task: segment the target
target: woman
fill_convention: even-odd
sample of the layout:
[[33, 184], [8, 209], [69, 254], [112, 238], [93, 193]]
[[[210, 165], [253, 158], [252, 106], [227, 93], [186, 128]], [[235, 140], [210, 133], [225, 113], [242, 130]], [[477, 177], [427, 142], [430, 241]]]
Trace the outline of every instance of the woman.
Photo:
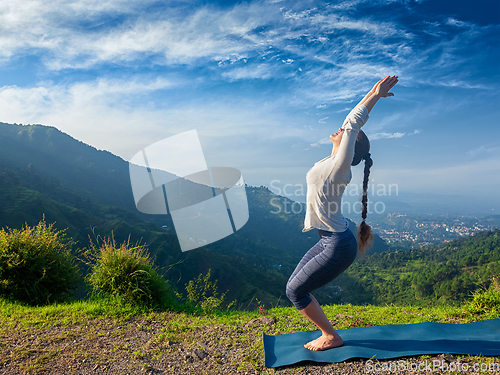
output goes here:
[[[286, 292], [287, 296], [298, 310], [321, 330], [322, 334], [319, 338], [303, 345], [310, 350], [324, 350], [344, 345], [343, 341], [325, 315], [318, 302], [309, 292], [327, 284], [343, 272], [355, 259], [358, 247], [362, 253], [371, 245], [373, 237], [370, 228], [365, 222], [367, 210], [367, 187], [369, 171], [372, 161], [369, 152], [369, 141], [360, 129], [365, 123], [372, 108], [380, 98], [394, 96], [389, 91], [398, 81], [398, 76], [388, 76], [378, 82], [355, 108], [350, 112], [339, 131], [329, 136], [333, 146], [332, 154], [317, 163], [307, 172], [307, 208], [303, 232], [316, 228], [320, 236], [320, 241], [306, 253], [289, 279]], [[365, 159], [365, 167], [362, 204], [363, 208], [362, 216], [363, 220], [358, 229], [358, 244], [346, 221], [340, 212], [342, 195], [351, 178], [351, 165], [358, 165], [361, 159]]]

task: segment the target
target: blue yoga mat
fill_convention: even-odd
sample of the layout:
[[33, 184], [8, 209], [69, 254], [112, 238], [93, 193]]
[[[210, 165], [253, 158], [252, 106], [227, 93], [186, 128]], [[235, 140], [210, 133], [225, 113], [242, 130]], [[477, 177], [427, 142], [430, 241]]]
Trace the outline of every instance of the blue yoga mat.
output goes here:
[[299, 332], [275, 336], [263, 334], [265, 357], [265, 366], [270, 367], [277, 367], [294, 364], [303, 361], [334, 363], [342, 362], [354, 358], [364, 358], [387, 359], [418, 355], [447, 353], [454, 354], [495, 356], [500, 355], [500, 318], [465, 324], [437, 323], [432, 322], [400, 325], [388, 325], [337, 330], [344, 342], [344, 346], [323, 351], [312, 351], [304, 348], [304, 344], [321, 336], [321, 331], [313, 331]]

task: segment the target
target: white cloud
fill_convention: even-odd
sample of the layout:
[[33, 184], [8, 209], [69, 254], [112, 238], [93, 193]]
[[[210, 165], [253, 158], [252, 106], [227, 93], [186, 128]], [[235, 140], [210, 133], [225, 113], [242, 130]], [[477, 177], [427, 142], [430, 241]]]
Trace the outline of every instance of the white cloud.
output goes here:
[[229, 101], [216, 95], [210, 98], [204, 97], [197, 101], [181, 102], [168, 106], [158, 106], [143, 99], [159, 90], [179, 90], [178, 84], [164, 79], [137, 77], [133, 80], [100, 79], [93, 81], [68, 85], [48, 83], [34, 87], [3, 86], [0, 90], [0, 106], [3, 110], [1, 122], [52, 125], [75, 138], [100, 149], [105, 149], [126, 159], [130, 157], [142, 148], [168, 136], [192, 129], [198, 129], [203, 136], [204, 150], [213, 154], [212, 159], [223, 158], [230, 154], [232, 162], [239, 160], [246, 165], [251, 165], [259, 160], [269, 158], [268, 152], [271, 144], [282, 142], [290, 148], [290, 140], [302, 139], [307, 132], [301, 121], [283, 113], [279, 103], [263, 103], [260, 98]]
[[256, 66], [255, 65], [251, 66], [247, 66], [233, 69], [222, 73], [222, 76], [230, 79], [231, 80], [254, 79], [267, 79], [272, 77], [273, 73], [269, 66], [261, 64]]
[[[225, 7], [210, 5], [193, 8], [188, 1], [162, 4], [163, 8], [154, 14], [142, 11], [150, 5], [159, 3], [154, 0], [139, 1], [111, 0], [106, 2], [57, 0], [53, 2], [38, 0], [28, 0], [21, 2], [0, 2], [0, 60], [6, 61], [19, 54], [38, 54], [49, 69], [56, 70], [71, 68], [83, 69], [105, 64], [120, 64], [126, 66], [140, 66], [150, 57], [155, 65], [188, 64], [206, 67], [212, 62], [221, 64], [220, 77], [230, 80], [245, 79], [293, 78], [298, 81], [296, 101], [311, 102], [321, 104], [350, 100], [365, 90], [365, 81], [388, 74], [400, 74], [408, 82], [474, 89], [486, 89], [484, 84], [470, 81], [466, 73], [435, 79], [435, 75], [425, 73], [460, 67], [464, 61], [455, 57], [464, 43], [479, 37], [482, 31], [495, 34], [498, 28], [460, 27], [454, 37], [447, 35], [439, 22], [433, 27], [442, 33], [438, 41], [427, 48], [414, 31], [390, 19], [377, 19], [368, 15], [358, 17], [345, 12], [346, 8], [355, 10], [358, 5], [367, 1], [347, 1], [310, 8], [303, 4], [256, 1]], [[248, 61], [248, 67], [224, 66], [244, 59]], [[462, 21], [449, 17], [443, 23], [464, 26]], [[283, 70], [287, 68], [301, 72], [300, 76]], [[302, 70], [302, 63], [307, 64], [307, 70]], [[387, 5], [388, 1], [379, 1], [380, 5]], [[324, 64], [333, 64], [326, 70]]]
[[401, 138], [405, 136], [409, 136], [419, 134], [421, 131], [417, 129], [410, 133], [400, 132], [389, 133], [385, 132], [381, 132], [377, 133], [369, 134], [369, 139], [372, 140], [384, 139]]
[[370, 135], [370, 140], [387, 139], [396, 138], [400, 138], [404, 136], [406, 134], [404, 133], [399, 132], [391, 133], [387, 133], [383, 132], [385, 133], [375, 133]]
[[3, 109], [2, 118], [3, 122], [31, 124], [35, 123], [55, 126], [59, 129], [84, 142], [101, 149], [105, 149], [123, 156], [123, 152], [130, 144], [139, 143], [144, 139], [157, 136], [162, 123], [161, 114], [147, 107], [139, 106], [132, 108], [128, 99], [161, 89], [169, 88], [172, 84], [168, 81], [161, 79], [146, 80], [137, 76], [136, 80], [124, 81], [101, 79], [92, 82], [78, 83], [69, 86], [49, 84], [26, 88], [22, 88], [14, 86], [7, 86], [0, 88], [0, 105]]
[[[76, 2], [70, 3], [65, 1], [47, 2], [33, 0], [20, 3], [4, 2], [0, 4], [0, 45], [5, 59], [21, 51], [44, 51], [53, 54], [45, 56], [48, 66], [53, 69], [88, 67], [100, 62], [125, 62], [157, 54], [163, 55], [168, 63], [188, 63], [201, 57], [210, 59], [218, 55], [231, 55], [254, 49], [256, 41], [249, 34], [252, 29], [269, 20], [268, 14], [262, 6], [252, 5], [240, 5], [225, 11], [207, 6], [192, 11], [186, 6], [165, 9], [156, 15], [137, 11], [140, 3], [144, 8], [148, 3], [117, 1], [104, 2], [102, 6], [97, 2]], [[95, 27], [105, 19], [119, 19], [123, 17], [124, 21], [118, 21], [116, 26]], [[78, 23], [86, 23], [80, 27]]]
[[322, 145], [329, 144], [331, 144], [331, 140], [328, 138], [322, 138], [322, 139], [310, 145], [313, 147], [318, 147]]
[[85, 27], [78, 28], [78, 24], [87, 23], [88, 29], [97, 26], [101, 16], [133, 13], [139, 4], [146, 4], [147, 0], [143, 2], [138, 1], [112, 0], [103, 2], [95, 0], [87, 1], [78, 1], [56, 0], [49, 2], [41, 0], [25, 0], [21, 2], [9, 1], [0, 2], [0, 38], [1, 54], [5, 57], [11, 56], [18, 52], [24, 52], [30, 49], [54, 52], [63, 52], [67, 46], [79, 47], [73, 44], [79, 39], [74, 37], [85, 33]]
[[340, 110], [335, 111], [334, 113], [340, 113], [347, 112], [351, 110], [351, 108], [347, 107], [344, 108]]
[[469, 150], [467, 153], [468, 156], [475, 157], [482, 157], [494, 155], [500, 155], [500, 147], [491, 145], [482, 145], [474, 149]]
[[[153, 16], [139, 11], [141, 5], [146, 7], [149, 3], [119, 1], [97, 2], [76, 2], [58, 1], [49, 3], [35, 0], [25, 2], [0, 5], [0, 44], [3, 57], [7, 59], [19, 52], [41, 54], [48, 68], [55, 70], [70, 68], [87, 68], [103, 63], [129, 64], [135, 61], [139, 63], [149, 56], [155, 56], [158, 64], [192, 64], [198, 62], [229, 60], [268, 55], [270, 45], [277, 47], [276, 51], [296, 54], [301, 58], [323, 61], [331, 60], [332, 51], [329, 45], [327, 51], [319, 54], [311, 47], [305, 49], [293, 42], [303, 37], [321, 40], [322, 45], [331, 40], [326, 36], [336, 30], [358, 31], [362, 33], [361, 42], [353, 45], [347, 40], [337, 39], [334, 48], [344, 55], [356, 56], [362, 50], [374, 50], [383, 46], [372, 37], [398, 36], [405, 37], [405, 33], [389, 22], [350, 19], [335, 13], [335, 8], [319, 10], [313, 8], [302, 11], [287, 10], [281, 11], [278, 4], [255, 2], [220, 9], [210, 5], [193, 10], [186, 6], [171, 7]], [[298, 61], [288, 56], [279, 61], [289, 65]], [[343, 69], [349, 69], [350, 64], [345, 64]], [[371, 43], [362, 42], [369, 37]], [[107, 24], [110, 19], [116, 22]]]
[[451, 17], [446, 20], [446, 24], [452, 26], [458, 27], [459, 28], [463, 28], [468, 27], [471, 25], [467, 22], [461, 21]]

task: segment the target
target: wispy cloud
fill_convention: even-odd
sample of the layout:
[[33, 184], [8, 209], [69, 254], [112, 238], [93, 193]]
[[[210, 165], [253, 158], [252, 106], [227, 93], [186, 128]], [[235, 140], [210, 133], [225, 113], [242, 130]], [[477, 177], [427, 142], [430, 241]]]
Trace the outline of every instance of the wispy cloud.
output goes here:
[[388, 132], [372, 133], [368, 136], [370, 140], [389, 139], [396, 138], [401, 138], [405, 136], [410, 136], [418, 134], [422, 131], [419, 130], [414, 130], [414, 131], [410, 133], [400, 132], [386, 133]]
[[[139, 149], [173, 134], [197, 128], [203, 136], [204, 148], [213, 155], [214, 165], [229, 154], [232, 161], [239, 161], [244, 165], [250, 165], [262, 159], [271, 160], [267, 152], [283, 142], [289, 147], [290, 139], [301, 140], [307, 132], [300, 120], [283, 114], [282, 108], [272, 103], [263, 106], [259, 98], [247, 98], [245, 102], [227, 102], [215, 95], [188, 102], [177, 102], [172, 105], [160, 106], [148, 101], [149, 97], [160, 91], [167, 91], [166, 97], [179, 91], [179, 82], [144, 76], [129, 80], [99, 79], [93, 81], [58, 84], [47, 82], [36, 87], [3, 86], [0, 90], [0, 105], [2, 109], [2, 122], [52, 125], [78, 139], [97, 148], [110, 151], [126, 159], [131, 156]], [[256, 143], [250, 148], [248, 142]], [[282, 127], [285, 119], [286, 130]]]
[[257, 65], [241, 67], [235, 68], [228, 71], [222, 73], [222, 76], [231, 80], [266, 79], [270, 78], [274, 76], [274, 72], [270, 69], [268, 65]]
[[486, 157], [484, 156], [490, 157], [494, 155], [500, 155], [500, 147], [496, 145], [482, 145], [478, 147], [467, 151], [467, 155], [473, 157]]
[[[230, 80], [292, 78], [297, 81], [297, 97], [320, 104], [351, 99], [365, 89], [363, 82], [389, 72], [404, 75], [408, 82], [414, 80], [427, 84], [471, 88], [485, 88], [483, 83], [469, 82], [465, 73], [446, 80], [421, 76], [419, 72], [431, 72], [440, 68], [463, 66], [464, 49], [464, 40], [479, 40], [483, 32], [493, 33], [499, 30], [493, 26], [483, 28], [449, 17], [435, 23], [434, 28], [440, 32], [439, 41], [430, 47], [423, 40], [421, 29], [405, 26], [395, 19], [355, 15], [359, 4], [382, 7], [390, 3], [405, 7], [405, 2], [393, 1], [347, 1], [308, 8], [298, 3], [282, 3], [259, 1], [238, 4], [229, 7], [205, 6], [194, 8], [187, 2], [165, 3], [154, 13], [140, 12], [150, 6], [159, 6], [156, 1], [67, 2], [62, 0], [48, 3], [40, 0], [27, 0], [21, 3], [0, 3], [0, 54], [5, 62], [18, 53], [40, 54], [47, 67], [53, 70], [90, 68], [104, 64], [139, 65], [149, 61], [158, 66], [185, 64], [207, 67], [207, 63], [237, 62], [248, 58], [248, 67], [224, 66], [218, 72], [221, 78]], [[306, 66], [308, 71], [298, 75], [284, 72], [280, 65], [299, 70]], [[449, 33], [449, 26], [455, 27], [458, 31]]]
[[404, 136], [405, 134], [406, 133], [396, 132], [394, 133], [379, 133], [371, 134], [370, 136], [370, 140], [387, 139], [396, 138], [400, 138]]
[[[386, 132], [370, 133], [368, 136], [371, 141], [373, 141], [383, 139], [396, 139], [411, 136], [422, 133], [421, 132], [418, 128], [412, 132], [408, 133], [404, 132], [394, 132], [392, 133]], [[326, 144], [331, 144], [331, 140], [328, 138], [322, 138], [322, 139], [310, 145], [313, 147], [319, 147]]]
[[322, 145], [332, 144], [330, 139], [328, 138], [322, 138], [322, 139], [310, 145], [313, 147], [320, 147]]
[[[228, 9], [205, 6], [192, 10], [187, 4], [176, 3], [177, 7], [166, 6], [157, 14], [137, 12], [140, 2], [129, 3], [122, 1], [111, 1], [101, 6], [94, 2], [80, 2], [69, 4], [64, 1], [48, 3], [34, 0], [17, 5], [4, 3], [0, 8], [0, 40], [4, 58], [22, 50], [54, 52], [51, 56], [45, 56], [47, 65], [52, 69], [89, 67], [103, 62], [128, 63], [135, 60], [141, 61], [148, 56], [163, 56], [165, 64], [189, 63], [202, 58], [214, 59], [220, 55], [228, 55], [241, 54], [254, 49], [256, 40], [248, 37], [252, 30], [263, 23], [267, 24], [269, 19], [263, 7], [254, 5], [241, 5]], [[99, 27], [92, 25], [99, 21], [110, 22], [111, 27]], [[143, 8], [156, 2], [151, 1], [142, 3]]]
[[454, 18], [451, 17], [446, 20], [446, 24], [452, 26], [458, 27], [460, 28], [469, 27], [472, 25], [468, 22], [466, 22], [458, 20]]

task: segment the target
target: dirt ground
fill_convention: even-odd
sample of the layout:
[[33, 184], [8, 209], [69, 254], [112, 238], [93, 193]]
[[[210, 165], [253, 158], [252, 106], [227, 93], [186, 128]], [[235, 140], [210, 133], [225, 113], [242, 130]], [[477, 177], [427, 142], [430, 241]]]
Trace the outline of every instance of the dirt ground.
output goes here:
[[19, 323], [9, 327], [2, 327], [0, 347], [0, 373], [5, 375], [24, 374], [51, 374], [55, 375], [70, 374], [196, 374], [308, 374], [312, 375], [343, 374], [408, 374], [425, 373], [442, 374], [451, 372], [439, 370], [429, 371], [438, 360], [442, 368], [457, 369], [457, 365], [468, 363], [469, 370], [458, 373], [474, 374], [471, 363], [446, 354], [427, 359], [405, 358], [392, 361], [368, 362], [364, 360], [354, 360], [342, 363], [322, 364], [310, 362], [274, 369], [264, 367], [264, 354], [260, 344], [266, 325], [260, 324], [246, 325], [234, 330], [223, 327], [211, 326], [193, 327], [182, 332], [182, 339], [174, 342], [165, 331], [170, 317], [165, 313], [159, 321], [140, 317], [124, 321], [109, 319], [88, 320], [85, 324], [74, 325], [65, 323], [43, 327], [27, 325]]

